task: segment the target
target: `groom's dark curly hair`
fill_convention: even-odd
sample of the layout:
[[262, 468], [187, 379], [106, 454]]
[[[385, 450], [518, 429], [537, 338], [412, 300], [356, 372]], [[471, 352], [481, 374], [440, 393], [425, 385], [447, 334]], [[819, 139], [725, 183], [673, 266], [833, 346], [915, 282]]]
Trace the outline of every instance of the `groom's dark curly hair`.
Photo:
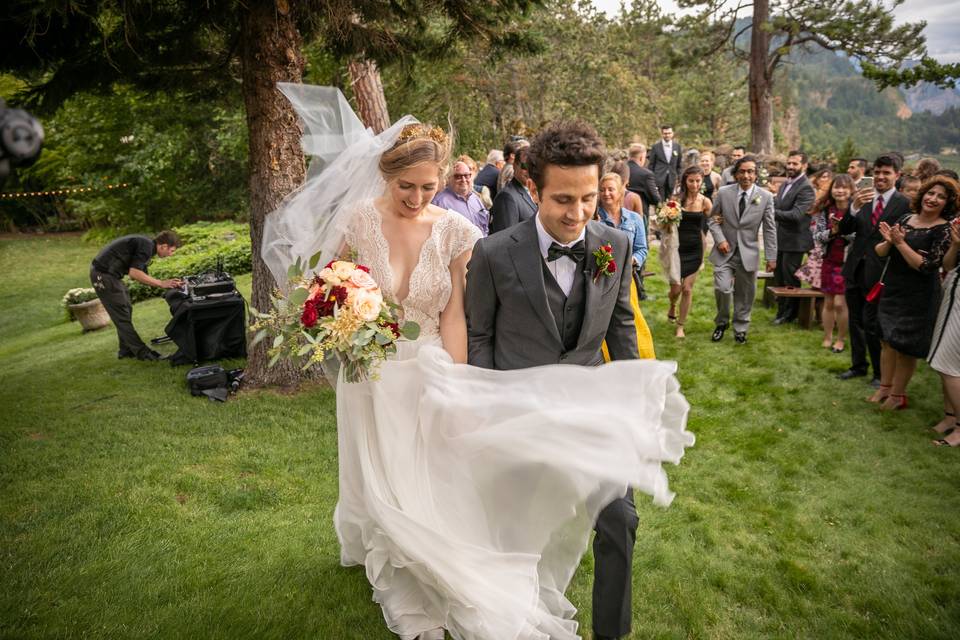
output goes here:
[[547, 165], [557, 165], [565, 167], [575, 167], [595, 165], [598, 167], [598, 179], [602, 172], [606, 154], [604, 144], [595, 128], [586, 122], [577, 120], [552, 123], [534, 138], [524, 157], [524, 165], [539, 191], [543, 190]]

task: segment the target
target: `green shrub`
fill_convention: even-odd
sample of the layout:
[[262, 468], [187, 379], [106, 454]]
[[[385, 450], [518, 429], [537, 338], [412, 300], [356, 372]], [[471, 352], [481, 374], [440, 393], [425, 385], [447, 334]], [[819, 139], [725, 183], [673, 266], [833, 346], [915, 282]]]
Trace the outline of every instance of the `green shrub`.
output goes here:
[[[176, 278], [215, 270], [218, 257], [222, 257], [224, 271], [234, 276], [251, 272], [252, 267], [251, 256], [251, 244], [248, 225], [234, 222], [200, 222], [175, 228], [183, 243], [172, 256], [164, 259], [154, 258], [149, 267], [150, 275], [159, 279]], [[130, 290], [131, 299], [135, 302], [161, 295], [164, 291], [124, 278]]]

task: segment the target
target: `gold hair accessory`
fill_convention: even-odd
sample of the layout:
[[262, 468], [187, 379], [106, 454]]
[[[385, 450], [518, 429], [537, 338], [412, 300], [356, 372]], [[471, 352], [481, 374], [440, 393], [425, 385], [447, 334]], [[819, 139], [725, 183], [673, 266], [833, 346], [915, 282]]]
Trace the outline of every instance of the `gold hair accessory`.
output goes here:
[[447, 137], [444, 131], [440, 128], [436, 126], [429, 126], [419, 123], [415, 123], [404, 127], [398, 137], [398, 141], [403, 142], [411, 139], [422, 138], [428, 138], [441, 145], [446, 144]]

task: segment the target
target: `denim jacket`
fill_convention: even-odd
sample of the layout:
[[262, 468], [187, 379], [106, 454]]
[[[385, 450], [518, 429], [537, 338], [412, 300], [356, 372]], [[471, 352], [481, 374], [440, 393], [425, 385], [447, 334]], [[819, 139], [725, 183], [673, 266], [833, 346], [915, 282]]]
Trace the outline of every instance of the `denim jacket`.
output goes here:
[[598, 212], [599, 220], [608, 226], [619, 229], [627, 234], [631, 241], [632, 249], [632, 255], [638, 265], [643, 265], [648, 253], [648, 248], [643, 218], [637, 213], [622, 207], [620, 225], [616, 226], [603, 207], [599, 205]]

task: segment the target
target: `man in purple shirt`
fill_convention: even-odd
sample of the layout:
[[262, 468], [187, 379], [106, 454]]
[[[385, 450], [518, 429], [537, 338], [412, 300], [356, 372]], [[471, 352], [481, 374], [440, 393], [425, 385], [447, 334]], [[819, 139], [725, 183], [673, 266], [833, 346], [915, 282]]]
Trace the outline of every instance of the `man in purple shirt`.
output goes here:
[[480, 230], [483, 236], [488, 236], [489, 218], [489, 212], [473, 189], [473, 173], [470, 168], [465, 162], [457, 161], [453, 167], [453, 172], [445, 189], [437, 194], [432, 201], [434, 205], [456, 211], [465, 217]]

